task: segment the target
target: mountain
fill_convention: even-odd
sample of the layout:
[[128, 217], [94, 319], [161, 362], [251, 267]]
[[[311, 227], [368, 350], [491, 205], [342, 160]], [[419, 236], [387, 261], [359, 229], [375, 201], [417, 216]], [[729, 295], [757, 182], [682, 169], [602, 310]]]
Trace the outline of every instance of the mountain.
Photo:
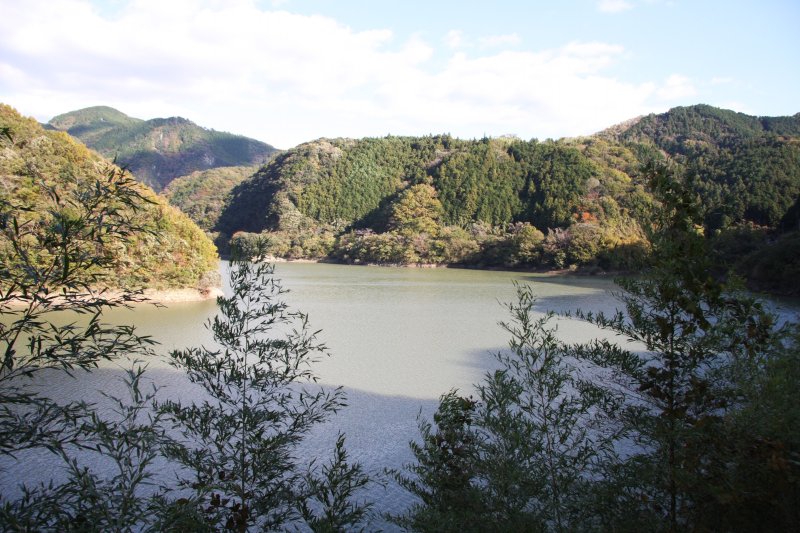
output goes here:
[[712, 229], [719, 229], [745, 220], [763, 226], [776, 227], [800, 193], [800, 113], [790, 117], [757, 117], [704, 105], [687, 107], [679, 107], [662, 114], [646, 116], [606, 137], [613, 140], [636, 146], [640, 155], [659, 152], [684, 167], [689, 174], [698, 176], [697, 190], [710, 207], [707, 221]]
[[[122, 172], [101, 156], [62, 132], [46, 130], [33, 119], [23, 117], [9, 106], [0, 103], [0, 130], [7, 133], [0, 142], [0, 204], [5, 209], [14, 209], [20, 224], [39, 225], [55, 224], [50, 219], [54, 211], [70, 211], [69, 200], [110, 185], [109, 174]], [[118, 205], [117, 210], [133, 225], [143, 230], [132, 235], [126, 243], [110, 243], [107, 252], [114, 256], [115, 271], [104, 274], [104, 283], [110, 287], [166, 289], [183, 288], [209, 289], [218, 283], [218, 258], [214, 245], [190, 219], [144, 185], [133, 182], [139, 198], [135, 206]], [[5, 253], [8, 242], [0, 235], [0, 253]], [[124, 117], [112, 114], [116, 119], [125, 121]]]
[[[797, 204], [800, 193], [800, 114], [790, 117], [755, 117], [700, 104], [636, 118], [589, 137], [540, 142], [509, 138], [461, 140], [448, 136], [322, 139], [303, 144], [281, 154], [231, 190], [214, 229], [219, 233], [218, 244], [224, 251], [230, 241], [245, 247], [265, 246], [274, 256], [323, 258], [348, 262], [435, 263], [534, 268], [588, 267], [605, 269], [630, 268], [647, 254], [644, 228], [652, 221], [658, 205], [647, 189], [643, 168], [650, 161], [670, 161], [678, 173], [690, 180], [706, 209], [706, 227], [724, 261], [734, 262], [770, 243], [781, 228], [798, 228]], [[769, 271], [761, 266], [745, 273], [751, 278], [756, 270]]]
[[655, 144], [670, 154], [684, 154], [690, 152], [698, 144], [704, 144], [718, 148], [771, 135], [789, 137], [800, 137], [800, 113], [790, 117], [758, 117], [701, 104], [692, 106], [674, 108], [662, 114], [652, 114], [629, 121], [600, 134], [606, 136], [629, 142], [642, 142]]
[[54, 117], [48, 124], [52, 128], [69, 133], [91, 148], [129, 170], [135, 177], [159, 192], [174, 179], [196, 171], [219, 167], [260, 165], [269, 160], [278, 150], [260, 141], [237, 135], [205, 129], [184, 118], [177, 117], [146, 120], [130, 117], [111, 107], [99, 106], [74, 111]]
[[[521, 141], [507, 138], [466, 141], [440, 135], [424, 137], [394, 137], [359, 139], [322, 139], [301, 145], [282, 154], [232, 190], [215, 228], [220, 232], [218, 244], [224, 247], [227, 239], [255, 241], [260, 234], [275, 255], [294, 257], [328, 257], [350, 262], [435, 263], [516, 266], [544, 263], [560, 268], [604, 254], [607, 267], [621, 267], [637, 256], [642, 237], [636, 218], [645, 217], [649, 202], [633, 164], [629, 173], [612, 167], [599, 156], [587, 154], [606, 141], [564, 142]], [[635, 159], [631, 151], [619, 146], [618, 163]]]

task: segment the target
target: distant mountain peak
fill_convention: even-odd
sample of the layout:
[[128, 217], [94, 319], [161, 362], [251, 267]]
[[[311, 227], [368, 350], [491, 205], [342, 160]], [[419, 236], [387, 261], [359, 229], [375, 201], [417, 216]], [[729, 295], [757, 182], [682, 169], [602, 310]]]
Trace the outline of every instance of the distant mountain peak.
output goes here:
[[48, 126], [65, 131], [91, 148], [128, 169], [137, 179], [160, 191], [174, 179], [194, 172], [221, 167], [262, 165], [270, 159], [277, 149], [263, 142], [242, 136], [203, 128], [187, 118], [177, 116], [144, 120], [131, 117], [109, 106], [94, 106], [59, 115], [50, 120]]
[[56, 129], [65, 131], [75, 127], [84, 126], [97, 123], [118, 124], [123, 124], [135, 122], [141, 122], [141, 119], [133, 118], [118, 110], [109, 106], [93, 106], [62, 114], [52, 118], [48, 123]]

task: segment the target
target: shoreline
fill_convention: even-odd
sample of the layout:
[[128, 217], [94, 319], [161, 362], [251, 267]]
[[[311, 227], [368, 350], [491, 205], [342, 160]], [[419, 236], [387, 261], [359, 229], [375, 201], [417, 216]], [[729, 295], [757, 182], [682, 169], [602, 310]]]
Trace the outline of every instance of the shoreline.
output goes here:
[[269, 263], [328, 264], [351, 266], [385, 267], [394, 268], [445, 269], [458, 269], [508, 272], [521, 272], [553, 276], [568, 276], [572, 275], [579, 276], [616, 277], [632, 274], [631, 272], [619, 271], [608, 271], [595, 267], [586, 267], [555, 269], [520, 268], [497, 266], [486, 266], [462, 264], [432, 263], [409, 263], [345, 262], [327, 258], [315, 259], [302, 258], [294, 259], [272, 256], [266, 256], [263, 261]]
[[[213, 300], [224, 294], [220, 286], [205, 290], [201, 290], [193, 288], [169, 289], [146, 289], [140, 292], [132, 291], [127, 293], [117, 289], [104, 289], [100, 288], [89, 293], [83, 293], [70, 295], [76, 299], [85, 302], [105, 300], [122, 302], [124, 294], [133, 295], [133, 300], [127, 303], [136, 304], [140, 303], [161, 305], [175, 303], [189, 303]], [[12, 308], [24, 307], [26, 302], [13, 297], [4, 303]], [[52, 302], [57, 305], [64, 303], [65, 299], [59, 295]]]
[[[215, 287], [207, 290], [202, 290], [190, 288], [178, 289], [147, 289], [143, 291], [142, 295], [146, 300], [147, 303], [155, 303], [162, 304], [171, 303], [198, 302], [216, 299], [219, 296], [223, 295], [222, 288]], [[113, 295], [122, 294], [118, 291], [108, 291]]]

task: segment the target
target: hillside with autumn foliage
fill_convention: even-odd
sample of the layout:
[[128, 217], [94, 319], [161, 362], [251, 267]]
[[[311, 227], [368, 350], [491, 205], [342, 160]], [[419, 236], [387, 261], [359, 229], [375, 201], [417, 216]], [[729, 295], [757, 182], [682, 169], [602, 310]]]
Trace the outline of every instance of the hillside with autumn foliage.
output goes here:
[[[155, 194], [150, 188], [136, 182], [121, 170], [65, 133], [45, 130], [34, 119], [23, 117], [10, 106], [0, 104], [0, 126], [3, 136], [0, 142], [0, 204], [2, 208], [0, 243], [0, 257], [5, 268], [12, 272], [17, 266], [12, 260], [20, 252], [9, 249], [13, 242], [25, 242], [24, 234], [38, 229], [54, 238], [69, 230], [69, 224], [91, 206], [87, 203], [97, 191], [126, 189], [129, 202], [113, 207], [112, 212], [129, 228], [139, 228], [121, 241], [108, 242], [105, 249], [93, 252], [108, 254], [112, 269], [98, 273], [97, 278], [108, 288], [136, 288], [161, 290], [190, 288], [206, 291], [219, 285], [218, 258], [213, 242], [187, 216]], [[33, 250], [25, 256], [34, 265], [47, 260], [47, 250]]]

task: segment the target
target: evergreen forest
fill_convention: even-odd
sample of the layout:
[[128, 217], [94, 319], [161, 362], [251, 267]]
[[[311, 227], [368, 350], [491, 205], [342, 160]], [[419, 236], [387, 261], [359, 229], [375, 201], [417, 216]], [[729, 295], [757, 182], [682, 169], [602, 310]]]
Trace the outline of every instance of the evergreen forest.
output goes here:
[[798, 272], [798, 204], [800, 194], [800, 117], [759, 118], [701, 105], [643, 117], [589, 137], [543, 141], [508, 138], [461, 140], [445, 135], [351, 139], [321, 139], [289, 149], [230, 190], [211, 233], [223, 253], [231, 243], [244, 248], [262, 240], [273, 257], [384, 264], [436, 264], [491, 268], [517, 268], [545, 270], [630, 271], [648, 260], [650, 245], [645, 232], [659, 208], [641, 170], [650, 163], [667, 163], [687, 177], [693, 192], [704, 207], [703, 218], [718, 263], [735, 268], [757, 290], [795, 292], [791, 281]]

